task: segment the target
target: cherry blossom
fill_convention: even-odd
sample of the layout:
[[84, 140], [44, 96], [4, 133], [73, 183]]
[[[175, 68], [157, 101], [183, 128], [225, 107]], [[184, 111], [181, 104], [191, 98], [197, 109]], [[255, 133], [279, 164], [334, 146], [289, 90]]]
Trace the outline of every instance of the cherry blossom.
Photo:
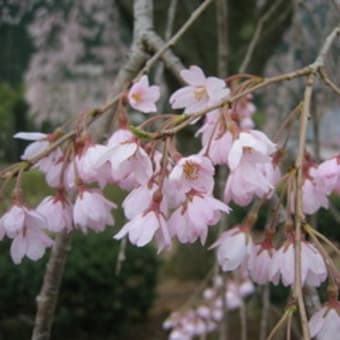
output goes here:
[[276, 145], [270, 141], [268, 137], [262, 132], [257, 130], [252, 130], [248, 132], [241, 132], [238, 138], [234, 141], [230, 150], [228, 160], [228, 164], [231, 170], [234, 170], [240, 165], [242, 158], [249, 156], [249, 154], [253, 155], [252, 157], [253, 161], [265, 163], [271, 161], [270, 157], [276, 150]]
[[140, 78], [138, 82], [134, 83], [129, 91], [128, 95], [128, 99], [129, 103], [135, 110], [140, 111], [145, 113], [156, 112], [157, 110], [155, 103], [160, 97], [160, 91], [159, 87], [155, 85], [149, 87], [149, 82], [148, 77], [145, 75]]
[[340, 310], [340, 305], [338, 301], [334, 302], [330, 302], [325, 304], [320, 310], [313, 314], [309, 322], [309, 326], [310, 332], [311, 337], [316, 337], [320, 340], [329, 340], [338, 338], [340, 331], [340, 318], [339, 314]]
[[270, 282], [270, 269], [272, 265], [273, 256], [275, 251], [270, 238], [268, 238], [261, 243], [254, 245], [254, 246], [249, 257], [248, 266], [251, 279], [255, 282], [259, 284], [264, 284]]
[[113, 225], [114, 221], [113, 217], [111, 213], [111, 209], [116, 208], [115, 204], [104, 197], [99, 190], [81, 189], [76, 199], [73, 210], [73, 218], [75, 225], [79, 226], [82, 231], [85, 232], [89, 229], [97, 232], [105, 230], [106, 225]]
[[172, 236], [176, 236], [181, 243], [194, 243], [199, 237], [202, 244], [204, 244], [206, 240], [208, 232], [208, 226], [216, 224], [221, 217], [221, 212], [230, 213], [230, 208], [222, 202], [209, 195], [194, 191], [187, 194], [187, 200], [180, 205], [172, 214], [169, 220], [169, 228]]
[[156, 233], [156, 232], [160, 232], [162, 234], [164, 241], [160, 248], [161, 249], [165, 246], [170, 246], [171, 244], [170, 234], [169, 233], [167, 223], [164, 216], [160, 211], [156, 203], [156, 207], [151, 207], [143, 212], [134, 217], [132, 220], [125, 224], [121, 230], [114, 236], [115, 239], [120, 240], [128, 234], [130, 242], [135, 245], [139, 247], [143, 247], [152, 240]]
[[182, 191], [185, 193], [191, 190], [191, 189], [207, 193], [211, 193], [213, 189], [214, 185], [214, 178], [213, 178], [215, 170], [210, 160], [206, 157], [199, 155], [192, 155], [192, 156], [181, 158], [171, 172], [169, 176], [169, 180], [175, 185], [177, 190]]
[[232, 145], [233, 138], [232, 134], [223, 127], [222, 128], [219, 124], [216, 128], [214, 124], [206, 123], [202, 126], [202, 128], [197, 132], [202, 134], [202, 139], [201, 137], [203, 148], [201, 153], [206, 154], [206, 153], [215, 165], [222, 164], [227, 164], [229, 152]]
[[[38, 205], [36, 209], [41, 215], [45, 217], [47, 224], [47, 229], [53, 232], [57, 233], [65, 229], [70, 231], [72, 228], [72, 208], [65, 198], [62, 193], [59, 193], [55, 196], [48, 196]], [[53, 218], [50, 217], [53, 216]]]
[[32, 260], [37, 260], [43, 256], [46, 248], [52, 246], [53, 242], [43, 230], [47, 227], [47, 223], [43, 216], [33, 210], [29, 209], [22, 205], [14, 204], [8, 212], [1, 218], [1, 225], [9, 238], [13, 239], [11, 246], [10, 253], [14, 263], [19, 264], [24, 256], [26, 256]]
[[210, 77], [206, 78], [202, 70], [196, 66], [192, 66], [188, 69], [182, 70], [180, 74], [184, 81], [188, 82], [188, 86], [180, 89], [173, 93], [170, 99], [170, 103], [173, 109], [185, 108], [184, 113], [190, 114], [205, 109], [226, 99], [230, 92], [230, 91], [226, 86], [224, 80], [214, 77]]
[[[310, 286], [317, 287], [327, 278], [327, 271], [326, 266], [322, 257], [316, 248], [309, 242], [303, 241], [301, 244], [301, 279], [302, 285], [306, 284]], [[295, 266], [294, 255], [294, 245], [293, 240], [288, 240], [274, 255], [272, 261], [272, 265], [270, 269], [270, 276], [271, 280], [274, 284], [278, 284], [280, 277], [284, 286], [292, 286], [294, 283], [295, 272], [294, 270]]]
[[23, 257], [26, 256], [30, 259], [34, 261], [40, 259], [44, 254], [46, 248], [52, 247], [53, 243], [53, 240], [47, 236], [47, 234], [41, 229], [46, 225], [44, 220], [40, 221], [43, 223], [37, 224], [37, 218], [34, 222], [35, 224], [30, 224], [34, 221], [30, 221], [24, 229], [18, 232], [14, 238], [10, 248], [10, 252], [12, 259], [15, 264], [21, 263]]
[[142, 184], [147, 183], [153, 174], [152, 163], [150, 158], [146, 152], [137, 142], [136, 138], [128, 130], [120, 129], [109, 139], [108, 144], [109, 148], [108, 151], [101, 156], [98, 161], [98, 166], [101, 166], [108, 161], [110, 162], [112, 170], [112, 176], [113, 180], [119, 183], [126, 180], [132, 173], [137, 183]]
[[[322, 207], [328, 208], [328, 197], [331, 193], [336, 188], [336, 184], [339, 177], [340, 171], [340, 167], [337, 163], [336, 159], [332, 158], [318, 165], [313, 163], [309, 166], [307, 171], [302, 190], [303, 202], [303, 209], [306, 214], [313, 214]], [[292, 202], [292, 210], [294, 210], [294, 196]]]
[[220, 265], [223, 271], [231, 271], [246, 263], [248, 257], [251, 253], [253, 245], [249, 232], [249, 226], [245, 225], [238, 225], [225, 232], [223, 232], [219, 238], [210, 248], [217, 248], [217, 258]]
[[21, 157], [22, 159], [27, 160], [32, 158], [36, 156], [46, 150], [49, 146], [48, 135], [44, 133], [36, 132], [19, 132], [14, 135], [14, 139], [15, 138], [21, 139], [29, 141], [34, 141], [30, 145], [26, 147], [24, 153]]
[[[63, 156], [63, 154], [59, 147], [57, 148], [44, 157], [33, 165], [41, 171], [46, 174], [46, 180], [49, 186], [54, 187], [58, 187], [60, 184], [60, 173], [62, 166], [61, 160]], [[51, 143], [55, 138], [55, 134], [46, 134], [38, 132], [19, 132], [14, 135], [14, 139], [15, 138], [31, 141], [35, 141], [27, 146], [21, 159], [25, 160], [29, 160], [37, 156], [43, 152], [47, 150]]]
[[109, 148], [108, 146], [99, 144], [93, 144], [90, 142], [85, 148], [80, 155], [77, 155], [76, 160], [75, 159], [79, 177], [84, 183], [99, 182], [100, 187], [104, 187], [108, 183], [112, 181], [112, 177], [111, 168], [107, 162], [103, 164], [99, 163], [100, 159], [108, 152]]

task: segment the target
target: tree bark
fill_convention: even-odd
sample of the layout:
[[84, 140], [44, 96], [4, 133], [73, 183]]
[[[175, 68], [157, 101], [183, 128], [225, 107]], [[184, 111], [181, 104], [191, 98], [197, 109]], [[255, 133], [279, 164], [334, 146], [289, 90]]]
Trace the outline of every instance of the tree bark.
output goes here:
[[41, 291], [37, 298], [37, 312], [32, 336], [32, 340], [49, 340], [51, 332], [57, 300], [67, 258], [67, 255], [70, 249], [71, 240], [72, 234], [65, 231], [57, 235], [47, 266]]

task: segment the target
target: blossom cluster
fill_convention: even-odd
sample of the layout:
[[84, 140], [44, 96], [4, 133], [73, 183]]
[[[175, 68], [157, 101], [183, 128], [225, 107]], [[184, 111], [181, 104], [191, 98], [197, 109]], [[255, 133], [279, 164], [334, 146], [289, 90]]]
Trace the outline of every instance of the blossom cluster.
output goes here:
[[215, 276], [213, 280], [213, 285], [205, 288], [201, 297], [194, 307], [186, 308], [173, 312], [163, 324], [164, 329], [171, 330], [169, 336], [169, 340], [190, 340], [197, 336], [203, 336], [218, 329], [219, 324], [223, 321], [224, 309], [232, 311], [241, 307], [245, 298], [254, 293], [255, 288], [252, 282], [248, 279], [244, 278], [240, 281], [230, 279], [226, 280], [220, 276]]
[[[206, 242], [210, 227], [215, 225], [231, 210], [230, 203], [244, 207], [255, 201], [261, 202], [270, 199], [280, 185], [287, 190], [286, 199], [289, 216], [294, 213], [296, 190], [291, 179], [292, 169], [281, 176], [280, 163], [283, 153], [282, 148], [267, 137], [265, 133], [256, 129], [252, 116], [255, 110], [250, 93], [233, 102], [233, 88], [228, 88], [225, 80], [214, 77], [206, 77], [200, 67], [192, 66], [180, 73], [187, 85], [172, 94], [169, 101], [173, 110], [181, 109], [185, 112], [180, 116], [172, 115], [192, 124], [201, 123], [196, 134], [201, 140], [202, 148], [192, 155], [182, 155], [176, 147], [172, 133], [161, 133], [168, 127], [176, 127], [179, 121], [168, 119], [158, 133], [149, 134], [144, 127], [153, 122], [156, 116], [146, 120], [141, 127], [128, 127], [127, 105], [137, 111], [147, 114], [157, 111], [157, 101], [160, 97], [159, 86], [149, 84], [148, 76], [143, 76], [131, 86], [127, 93], [122, 94], [117, 111], [118, 127], [104, 143], [95, 143], [83, 120], [77, 127], [74, 139], [68, 143], [59, 143], [61, 135], [59, 129], [51, 134], [20, 132], [13, 137], [31, 141], [21, 158], [41, 171], [50, 187], [55, 189], [55, 194], [44, 198], [34, 210], [25, 205], [20, 188], [20, 176], [18, 175], [11, 206], [0, 220], [0, 240], [6, 236], [12, 240], [10, 253], [14, 263], [20, 263], [25, 255], [32, 260], [41, 259], [47, 247], [52, 247], [54, 234], [78, 228], [85, 233], [89, 231], [99, 232], [115, 222], [111, 212], [118, 206], [106, 198], [103, 191], [107, 185], [115, 185], [129, 192], [122, 203], [127, 222], [113, 237], [118, 240], [127, 237], [132, 244], [141, 248], [152, 241], [156, 243], [159, 252], [170, 247], [174, 240], [183, 243]], [[277, 248], [275, 237], [276, 227], [267, 229], [263, 241], [254, 243], [252, 229], [254, 222], [247, 219], [223, 232], [210, 248], [216, 249], [217, 259], [223, 271], [228, 272], [240, 268], [254, 283], [261, 284], [282, 282], [284, 286], [291, 286], [295, 283], [294, 230], [285, 230], [286, 240]], [[336, 156], [318, 164], [306, 153], [303, 166], [302, 202], [304, 214], [312, 214], [322, 207], [327, 208], [329, 195], [334, 192], [340, 193], [340, 156]], [[170, 339], [187, 339], [214, 329], [221, 318], [222, 299], [214, 293], [197, 309], [171, 317], [168, 326], [173, 329]], [[303, 238], [301, 245], [301, 284], [318, 287], [328, 276], [325, 262], [319, 250], [309, 241]], [[225, 297], [228, 308], [234, 308], [241, 303], [243, 285], [227, 284]], [[221, 198], [215, 197], [215, 166], [225, 167], [228, 173]]]

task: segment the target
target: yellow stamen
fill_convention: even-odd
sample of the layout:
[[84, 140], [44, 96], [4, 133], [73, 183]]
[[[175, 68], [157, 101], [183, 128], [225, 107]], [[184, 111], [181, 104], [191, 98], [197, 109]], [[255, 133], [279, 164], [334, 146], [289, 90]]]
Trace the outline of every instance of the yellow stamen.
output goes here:
[[200, 169], [199, 165], [195, 163], [188, 161], [188, 163], [187, 161], [183, 167], [183, 169], [186, 179], [195, 180], [198, 178], [199, 169]]
[[204, 87], [197, 87], [194, 91], [194, 95], [196, 100], [200, 101], [206, 97], [207, 93], [206, 88]]

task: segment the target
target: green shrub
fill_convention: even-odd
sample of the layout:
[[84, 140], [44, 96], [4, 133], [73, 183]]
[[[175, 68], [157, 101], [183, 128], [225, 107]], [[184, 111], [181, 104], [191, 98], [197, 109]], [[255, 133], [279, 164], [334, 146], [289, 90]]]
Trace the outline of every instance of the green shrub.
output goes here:
[[[158, 265], [155, 252], [151, 247], [137, 248], [128, 245], [126, 251], [126, 259], [119, 274], [115, 275], [116, 261], [119, 248], [119, 243], [111, 239], [113, 232], [110, 227], [105, 233], [83, 235], [79, 233], [74, 234], [72, 242], [72, 249], [69, 256], [63, 281], [53, 331], [53, 339], [59, 339], [71, 336], [77, 339], [84, 339], [86, 335], [96, 334], [95, 338], [106, 335], [121, 336], [131, 323], [143, 319], [154, 298], [154, 290]], [[21, 320], [33, 321], [35, 310], [35, 298], [41, 286], [42, 278], [46, 263], [46, 256], [42, 261], [32, 262], [25, 260], [20, 266], [15, 266], [8, 257], [8, 245], [2, 245], [0, 252], [0, 280], [1, 284], [0, 297], [0, 339], [23, 340], [30, 338], [30, 330], [27, 326], [23, 325]], [[17, 330], [22, 328], [26, 329], [25, 337]]]

